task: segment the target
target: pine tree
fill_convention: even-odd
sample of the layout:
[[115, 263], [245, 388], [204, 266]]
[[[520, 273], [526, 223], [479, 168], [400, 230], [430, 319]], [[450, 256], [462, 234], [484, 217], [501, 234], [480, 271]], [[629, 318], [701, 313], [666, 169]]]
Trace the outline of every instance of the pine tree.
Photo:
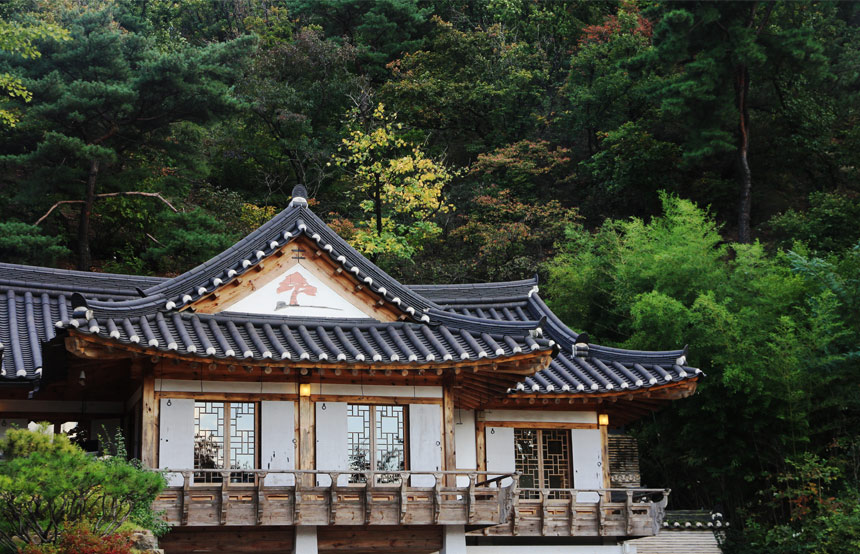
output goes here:
[[[77, 234], [79, 270], [91, 269], [90, 226], [94, 205], [105, 177], [123, 172], [129, 166], [129, 159], [143, 148], [156, 148], [170, 140], [171, 125], [178, 122], [206, 123], [232, 110], [233, 103], [228, 94], [229, 87], [238, 76], [245, 39], [199, 47], [177, 44], [169, 49], [159, 49], [149, 34], [148, 24], [119, 3], [107, 3], [96, 9], [81, 7], [58, 7], [54, 17], [70, 32], [71, 40], [63, 43], [46, 42], [40, 46], [43, 57], [23, 63], [12, 58], [6, 62], [15, 66], [34, 99], [27, 114], [10, 137], [3, 160], [28, 178], [26, 191], [34, 193], [57, 190], [81, 205]], [[128, 193], [128, 184], [114, 178], [110, 183], [115, 192]]]
[[660, 18], [654, 29], [654, 48], [642, 56], [672, 74], [658, 90], [663, 112], [676, 124], [683, 126], [685, 134], [684, 156], [689, 160], [699, 160], [732, 151], [736, 158], [739, 193], [738, 220], [738, 240], [743, 243], [751, 241], [751, 223], [753, 180], [749, 157], [751, 134], [750, 106], [757, 87], [762, 88], [779, 73], [803, 73], [808, 79], [818, 79], [824, 70], [820, 44], [815, 40], [809, 17], [796, 19], [795, 14], [806, 10], [803, 4], [767, 2], [700, 2], [659, 4], [648, 14]]

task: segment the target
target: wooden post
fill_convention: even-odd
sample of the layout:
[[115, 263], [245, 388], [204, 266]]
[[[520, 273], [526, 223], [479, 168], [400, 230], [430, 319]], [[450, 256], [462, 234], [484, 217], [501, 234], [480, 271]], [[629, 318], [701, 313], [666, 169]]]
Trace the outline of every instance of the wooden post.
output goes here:
[[601, 465], [603, 476], [603, 487], [607, 489], [611, 487], [611, 479], [609, 459], [608, 436], [608, 414], [601, 414], [598, 416], [601, 441]]
[[[452, 471], [456, 470], [456, 454], [454, 434], [454, 384], [453, 379], [445, 379], [443, 386], [443, 428], [444, 462], [443, 469], [446, 471]], [[456, 476], [449, 474], [446, 478], [446, 486], [456, 486]]]
[[476, 440], [476, 466], [478, 471], [486, 471], [486, 437], [485, 424], [483, 420], [483, 412], [476, 412], [475, 438]]
[[[299, 469], [304, 470], [311, 470], [315, 469], [315, 452], [314, 413], [313, 404], [309, 396], [299, 396], [299, 430], [298, 455]], [[303, 474], [302, 478], [304, 487], [312, 487], [316, 485], [313, 474]]]
[[141, 459], [142, 465], [149, 468], [158, 468], [158, 424], [159, 412], [158, 405], [155, 395], [155, 378], [153, 365], [136, 358], [132, 364], [143, 364], [142, 371], [143, 382], [142, 389]]

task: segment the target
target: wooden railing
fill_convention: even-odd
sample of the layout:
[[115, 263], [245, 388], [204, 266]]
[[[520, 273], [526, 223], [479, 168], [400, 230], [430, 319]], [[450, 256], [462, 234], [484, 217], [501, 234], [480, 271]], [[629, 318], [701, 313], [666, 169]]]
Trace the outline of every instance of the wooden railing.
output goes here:
[[662, 489], [550, 489], [520, 488], [513, 502], [512, 514], [505, 524], [474, 531], [470, 534], [496, 536], [596, 536], [633, 537], [652, 536], [657, 534], [661, 528], [670, 490]]
[[[464, 525], [478, 527], [507, 523], [516, 496], [517, 476], [475, 471], [450, 471], [430, 472], [271, 470], [169, 470], [168, 475], [182, 477], [183, 485], [167, 487], [155, 501], [153, 509], [164, 512], [164, 519], [173, 526], [261, 525]], [[209, 483], [194, 483], [196, 477]]]

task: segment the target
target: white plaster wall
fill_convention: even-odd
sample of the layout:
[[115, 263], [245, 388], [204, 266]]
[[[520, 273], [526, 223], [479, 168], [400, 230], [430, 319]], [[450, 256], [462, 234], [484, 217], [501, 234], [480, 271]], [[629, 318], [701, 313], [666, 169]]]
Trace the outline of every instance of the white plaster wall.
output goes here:
[[[347, 402], [319, 402], [315, 404], [316, 426], [316, 468], [323, 471], [346, 470], [349, 466], [348, 437]], [[329, 475], [319, 475], [317, 481], [320, 486], [328, 486], [332, 483]], [[342, 475], [339, 479], [339, 485], [345, 485], [348, 481], [348, 475]]]
[[[160, 402], [159, 449], [159, 468], [192, 469], [194, 465], [194, 400], [190, 399], [162, 398]], [[182, 474], [172, 473], [167, 475], [169, 486], [181, 486], [183, 482]]]
[[[469, 410], [461, 409], [457, 408], [454, 414], [454, 434], [456, 453], [456, 469], [477, 469], [476, 441], [475, 411]], [[468, 486], [469, 482], [468, 477], [462, 476], [458, 476], [457, 481], [458, 486]]]
[[[169, 391], [215, 393], [255, 393], [298, 394], [297, 383], [283, 382], [234, 382], [166, 379], [156, 379], [155, 386], [156, 391]], [[347, 384], [311, 383], [311, 395], [378, 396], [429, 398], [442, 398], [442, 387], [434, 386], [414, 386], [358, 385]], [[79, 409], [80, 403], [75, 404]]]
[[[278, 470], [295, 469], [295, 404], [291, 401], [261, 401], [261, 469]], [[294, 476], [285, 474], [272, 474], [265, 477], [265, 485], [274, 486], [290, 486], [295, 483]]]
[[163, 392], [190, 392], [213, 393], [261, 393], [298, 394], [297, 383], [264, 382], [264, 383], [250, 381], [246, 382], [218, 381], [184, 380], [166, 379], [155, 379], [155, 390]]
[[[581, 489], [599, 489], [603, 487], [602, 458], [602, 442], [600, 429], [572, 429], [571, 433], [574, 476], [573, 474], [574, 488]], [[597, 502], [599, 496], [595, 493], [578, 493], [577, 502]]]
[[314, 383], [311, 388], [311, 394], [339, 395], [354, 396], [392, 396], [426, 398], [442, 398], [442, 387], [434, 386], [403, 386], [369, 385], [340, 384], [324, 383], [320, 384]]
[[[409, 408], [409, 436], [410, 471], [428, 471], [432, 472], [441, 470], [442, 460], [442, 413], [441, 406], [437, 404], [411, 404]], [[434, 475], [412, 475], [411, 480], [412, 486], [425, 487], [434, 486], [435, 480]]]
[[[502, 474], [515, 472], [514, 433], [514, 429], [509, 427], [485, 427], [485, 444], [487, 460], [487, 471], [492, 471], [501, 473]], [[512, 479], [505, 479], [501, 481], [502, 486], [506, 486], [511, 483]]]
[[596, 412], [580, 411], [558, 411], [526, 410], [485, 410], [483, 419], [488, 422], [497, 421], [549, 422], [576, 423], [598, 423]]

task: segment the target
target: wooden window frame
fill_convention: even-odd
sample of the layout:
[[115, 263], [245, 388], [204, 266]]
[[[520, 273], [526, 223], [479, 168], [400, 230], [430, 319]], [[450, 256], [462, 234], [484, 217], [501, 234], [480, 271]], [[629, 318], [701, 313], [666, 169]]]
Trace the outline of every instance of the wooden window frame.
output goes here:
[[[514, 449], [517, 448], [516, 430], [520, 429], [532, 431], [536, 432], [536, 442], [538, 461], [538, 482], [531, 488], [540, 488], [538, 489], [549, 488], [543, 486], [546, 479], [545, 469], [544, 464], [543, 439], [545, 431], [552, 431], [565, 430], [562, 428], [550, 428], [544, 427], [536, 428], [519, 426], [521, 427], [515, 427], [514, 444]], [[568, 431], [568, 456], [566, 469], [568, 473], [568, 480], [571, 485], [567, 488], [572, 488], [574, 475], [573, 468], [573, 442], [572, 437]], [[516, 469], [516, 455], [515, 457], [515, 471]]]
[[[233, 473], [242, 473], [243, 469], [230, 469], [231, 462], [230, 435], [231, 437], [230, 428], [231, 404], [254, 404], [254, 469], [260, 469], [261, 421], [261, 402], [248, 400], [231, 400], [217, 399], [213, 400], [205, 399], [195, 399], [195, 409], [197, 403], [220, 403], [224, 405], [224, 435], [223, 439], [224, 459], [224, 466], [223, 471], [230, 471], [232, 476]], [[252, 486], [257, 479], [255, 474], [253, 482], [230, 482], [230, 486], [245, 485]], [[210, 485], [221, 481], [212, 481], [198, 482], [194, 478], [195, 484], [204, 485]], [[194, 456], [194, 464], [196, 467], [198, 457]], [[193, 467], [195, 473], [199, 468]], [[197, 418], [195, 414], [195, 427]]]
[[[410, 466], [409, 445], [411, 438], [409, 432], [409, 412], [408, 405], [389, 403], [377, 403], [349, 402], [346, 407], [355, 406], [364, 406], [369, 408], [370, 420], [370, 443], [369, 447], [370, 451], [370, 470], [377, 472], [381, 470], [375, 469], [377, 460], [376, 459], [377, 442], [375, 420], [377, 408], [384, 407], [398, 407], [403, 409], [403, 450], [404, 468], [397, 471], [408, 471]], [[356, 474], [361, 473], [356, 470]]]

